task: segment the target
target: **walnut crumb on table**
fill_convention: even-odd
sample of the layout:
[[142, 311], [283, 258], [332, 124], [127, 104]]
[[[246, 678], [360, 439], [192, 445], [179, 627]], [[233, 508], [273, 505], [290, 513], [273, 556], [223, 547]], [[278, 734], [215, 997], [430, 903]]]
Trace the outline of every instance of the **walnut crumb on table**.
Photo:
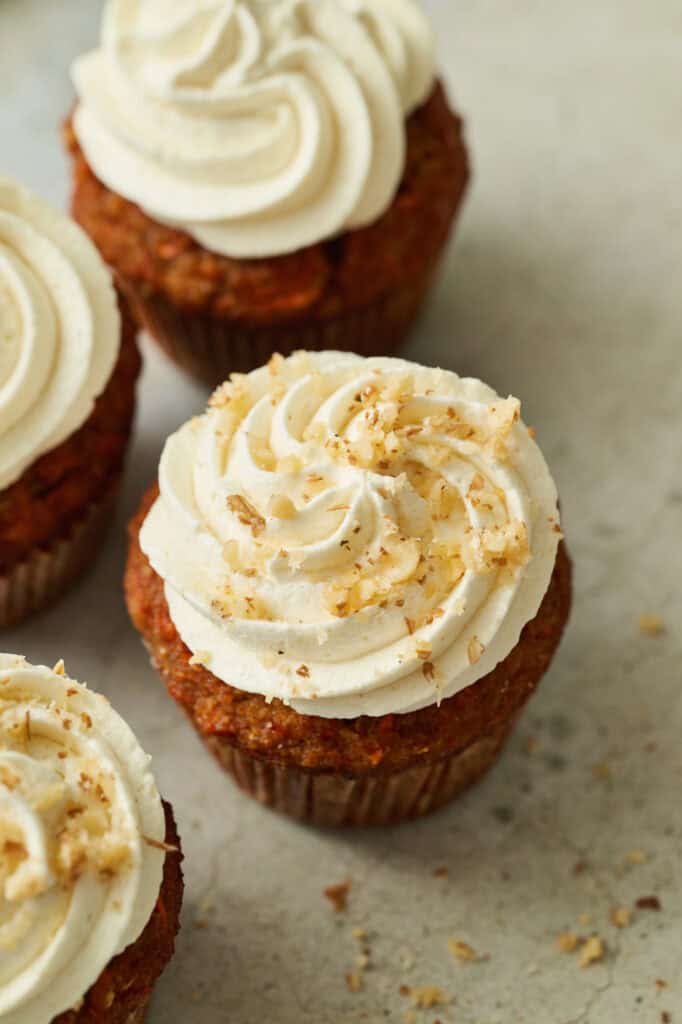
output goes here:
[[449, 1005], [453, 1000], [437, 986], [430, 986], [412, 987], [403, 985], [400, 989], [401, 995], [409, 997], [413, 1007], [420, 1009], [430, 1009], [436, 1007]]
[[604, 943], [597, 935], [590, 937], [582, 946], [579, 959], [579, 964], [581, 968], [586, 968], [604, 959], [606, 951]]
[[362, 991], [364, 986], [362, 972], [359, 970], [353, 970], [346, 973], [345, 978], [348, 988], [355, 993]]
[[448, 948], [451, 954], [460, 962], [479, 962], [489, 959], [489, 957], [479, 955], [467, 942], [452, 938], [448, 940]]
[[559, 951], [565, 953], [573, 953], [578, 947], [580, 943], [580, 940], [577, 934], [567, 931], [559, 935], [556, 940], [556, 945]]
[[620, 929], [628, 927], [631, 923], [632, 913], [631, 909], [626, 907], [612, 907], [609, 913], [609, 919], [614, 926]]
[[642, 634], [647, 636], [656, 637], [662, 635], [665, 631], [665, 625], [661, 617], [655, 614], [646, 613], [640, 615], [637, 620], [639, 629]]
[[626, 856], [627, 863], [634, 865], [641, 865], [647, 863], [649, 858], [647, 853], [642, 850], [637, 849], [629, 852]]
[[606, 945], [598, 935], [593, 935], [586, 939], [571, 931], [567, 931], [560, 934], [555, 941], [556, 946], [559, 952], [569, 954], [579, 951], [578, 965], [584, 969], [604, 959], [606, 955]]

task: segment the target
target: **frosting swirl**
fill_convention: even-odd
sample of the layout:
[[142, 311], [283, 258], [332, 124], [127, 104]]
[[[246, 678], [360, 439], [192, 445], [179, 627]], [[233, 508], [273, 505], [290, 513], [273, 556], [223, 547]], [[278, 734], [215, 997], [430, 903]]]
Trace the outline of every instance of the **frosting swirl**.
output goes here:
[[171, 617], [192, 654], [220, 679], [243, 690], [281, 699], [302, 713], [339, 718], [413, 711], [448, 697], [486, 674], [516, 646], [522, 628], [537, 612], [551, 578], [560, 534], [556, 489], [540, 451], [519, 419], [519, 402], [501, 399], [482, 382], [400, 361], [329, 352], [273, 359], [269, 366], [233, 380], [215, 393], [207, 414], [189, 422], [168, 440], [160, 463], [160, 496], [141, 527], [141, 547], [164, 582]]
[[46, 1024], [78, 1003], [112, 958], [137, 939], [150, 918], [159, 893], [163, 867], [164, 813], [147, 758], [130, 730], [105, 699], [66, 677], [60, 665], [54, 670], [32, 666], [22, 658], [4, 654], [0, 656], [0, 1017], [16, 1024]]
[[111, 278], [92, 243], [76, 225], [50, 209], [46, 204], [15, 183], [0, 176], [0, 489], [9, 486], [39, 457], [62, 443], [84, 423], [113, 371], [120, 344], [120, 317]]
[[377, 220], [392, 203], [405, 167], [405, 116], [424, 101], [433, 83], [434, 47], [430, 24], [414, 0], [108, 0], [99, 49], [77, 60], [72, 73], [80, 102], [74, 118], [75, 133], [91, 167], [107, 186], [134, 202], [160, 222], [179, 225], [208, 249], [236, 258], [269, 257], [287, 253]]

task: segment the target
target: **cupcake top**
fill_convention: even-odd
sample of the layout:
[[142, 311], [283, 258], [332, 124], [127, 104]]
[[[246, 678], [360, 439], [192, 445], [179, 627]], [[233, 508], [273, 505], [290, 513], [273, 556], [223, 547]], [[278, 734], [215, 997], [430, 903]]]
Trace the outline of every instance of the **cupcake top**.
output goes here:
[[0, 176], [0, 489], [11, 485], [38, 457], [60, 445], [84, 423], [111, 375], [120, 347], [120, 316], [111, 279], [95, 247], [77, 226], [13, 181]]
[[404, 170], [406, 142], [405, 117], [428, 97], [434, 78], [434, 46], [431, 28], [416, 0], [109, 0], [105, 11], [100, 48], [75, 62], [73, 76], [80, 102], [74, 117], [74, 131], [93, 171], [108, 187], [139, 205], [156, 220], [181, 227], [208, 249], [234, 258], [271, 257], [290, 252], [377, 220], [392, 203]]
[[491, 671], [517, 644], [522, 627], [536, 615], [552, 575], [560, 534], [556, 489], [540, 451], [520, 419], [519, 401], [501, 398], [480, 381], [394, 359], [364, 359], [351, 354], [330, 352], [274, 358], [267, 367], [233, 379], [215, 393], [206, 414], [187, 423], [167, 442], [160, 465], [160, 495], [140, 530], [141, 547], [163, 580], [171, 618], [195, 659], [231, 686], [282, 700], [301, 713], [338, 718], [409, 712], [446, 699]]
[[105, 699], [65, 676], [61, 663], [54, 670], [30, 665], [23, 658], [2, 654], [0, 662], [0, 1019], [17, 1024], [49, 1024], [59, 1014], [76, 1006], [110, 961], [140, 936], [153, 911], [161, 885], [164, 859], [165, 817], [148, 758], [127, 726]]

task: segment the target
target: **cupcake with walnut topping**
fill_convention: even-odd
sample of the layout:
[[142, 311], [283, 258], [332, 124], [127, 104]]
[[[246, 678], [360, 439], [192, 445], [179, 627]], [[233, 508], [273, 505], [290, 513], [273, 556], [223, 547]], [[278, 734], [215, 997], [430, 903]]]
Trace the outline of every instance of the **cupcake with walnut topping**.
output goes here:
[[252, 370], [275, 352], [300, 348], [350, 348], [371, 356], [395, 351], [411, 327], [429, 289], [467, 185], [469, 171], [460, 118], [450, 110], [443, 86], [435, 76], [434, 37], [425, 14], [415, 0], [295, 0], [210, 0], [199, 5], [192, 0], [108, 0], [99, 48], [77, 60], [73, 72], [78, 99], [65, 136], [73, 159], [73, 213], [113, 267], [144, 327], [182, 367], [214, 386], [232, 371]]
[[124, 301], [117, 297], [109, 273], [91, 242], [78, 227], [11, 180], [0, 179], [0, 627], [14, 624], [53, 601], [91, 561], [99, 547], [117, 495], [135, 408], [135, 387], [141, 364], [133, 324]]
[[0, 1020], [13, 1024], [140, 1024], [154, 986], [173, 953], [183, 891], [179, 842], [170, 806], [161, 802], [148, 762], [134, 735], [105, 699], [65, 676], [61, 663], [54, 670], [30, 665], [25, 659], [0, 654], [0, 1008]]
[[570, 565], [561, 539], [556, 490], [541, 452], [520, 420], [519, 401], [501, 398], [482, 382], [401, 361], [330, 352], [281, 358], [218, 389], [205, 416], [192, 420], [167, 442], [155, 485], [133, 523], [126, 584], [129, 609], [167, 686], [220, 762], [253, 797], [293, 817], [325, 825], [384, 823], [436, 810], [476, 780], [492, 764], [553, 656], [570, 613]]

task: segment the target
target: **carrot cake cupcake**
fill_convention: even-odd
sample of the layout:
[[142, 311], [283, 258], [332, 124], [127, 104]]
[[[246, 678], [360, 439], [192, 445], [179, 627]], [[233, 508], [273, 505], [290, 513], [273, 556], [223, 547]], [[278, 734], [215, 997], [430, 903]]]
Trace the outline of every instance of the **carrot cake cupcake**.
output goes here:
[[73, 75], [78, 99], [65, 136], [73, 158], [73, 213], [114, 268], [142, 324], [180, 365], [212, 386], [222, 382], [232, 370], [253, 370], [274, 352], [337, 347], [379, 356], [395, 350], [408, 332], [428, 290], [465, 191], [469, 173], [461, 120], [451, 109], [435, 70], [434, 34], [417, 0], [236, 0], [179, 0], [109, 0], [105, 11], [100, 46], [74, 63]]
[[2, 653], [0, 661], [0, 1018], [10, 1024], [137, 1024], [142, 1021], [154, 985], [174, 952], [183, 888], [178, 837], [170, 806], [162, 803], [146, 756], [129, 728], [104, 698], [65, 676], [61, 662], [53, 670], [32, 665], [22, 658]]
[[135, 387], [140, 365], [133, 322], [115, 293], [110, 274], [94, 246], [80, 228], [14, 182], [0, 176], [0, 552], [0, 627], [13, 624], [50, 603], [87, 565], [98, 548], [117, 493], [135, 407]]
[[330, 825], [382, 823], [435, 810], [477, 779], [492, 763], [551, 661], [569, 614], [570, 566], [561, 538], [556, 489], [540, 450], [521, 420], [518, 400], [501, 398], [479, 381], [398, 360], [331, 352], [298, 354], [231, 381], [216, 392], [205, 415], [192, 420], [167, 441], [158, 477], [133, 523], [126, 581], [128, 608], [171, 695], [182, 706], [214, 755], [244, 789], [264, 803], [297, 818]]

